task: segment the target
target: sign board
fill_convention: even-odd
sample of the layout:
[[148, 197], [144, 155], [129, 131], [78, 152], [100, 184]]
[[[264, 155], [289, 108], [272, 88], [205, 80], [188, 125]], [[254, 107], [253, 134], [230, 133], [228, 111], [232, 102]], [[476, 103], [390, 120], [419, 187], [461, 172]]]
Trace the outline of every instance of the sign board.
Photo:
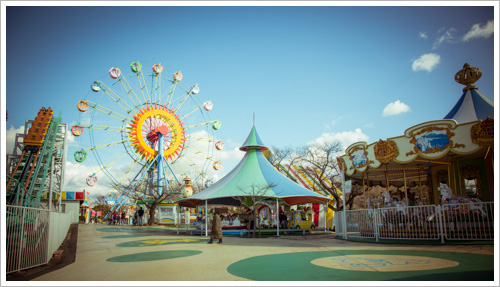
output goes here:
[[351, 192], [351, 180], [346, 180], [348, 181], [344, 181], [343, 192], [344, 193], [346, 194]]
[[185, 212], [185, 224], [190, 224], [190, 214], [189, 212]]

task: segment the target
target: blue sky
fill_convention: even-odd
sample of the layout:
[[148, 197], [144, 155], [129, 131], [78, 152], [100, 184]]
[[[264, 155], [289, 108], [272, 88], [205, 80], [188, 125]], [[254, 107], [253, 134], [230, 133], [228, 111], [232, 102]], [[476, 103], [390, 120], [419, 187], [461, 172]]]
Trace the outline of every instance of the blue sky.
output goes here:
[[[477, 83], [480, 92], [494, 101], [495, 65], [498, 61], [493, 30], [494, 2], [488, 7], [469, 6], [452, 7], [450, 2], [441, 2], [439, 7], [429, 6], [404, 7], [402, 2], [389, 2], [394, 7], [336, 6], [335, 2], [321, 2], [321, 7], [294, 7], [285, 5], [308, 4], [304, 2], [274, 3], [286, 6], [213, 7], [4, 7], [7, 16], [2, 21], [6, 31], [2, 39], [5, 44], [4, 77], [6, 88], [2, 90], [2, 112], [8, 109], [9, 117], [5, 126], [8, 142], [26, 119], [33, 119], [41, 106], [50, 107], [58, 114], [62, 110], [63, 121], [71, 125], [81, 120], [75, 103], [88, 96], [90, 82], [105, 77], [111, 66], [127, 67], [131, 62], [160, 63], [173, 70], [181, 70], [187, 83], [200, 85], [200, 98], [210, 99], [214, 103], [213, 116], [224, 124], [217, 134], [226, 144], [225, 154], [221, 156], [224, 166], [220, 176], [228, 172], [244, 154], [235, 150], [246, 138], [251, 128], [254, 112], [258, 132], [266, 145], [279, 147], [304, 145], [320, 139], [339, 139], [346, 145], [362, 140], [370, 143], [378, 140], [401, 135], [408, 128], [419, 123], [443, 118], [462, 95], [462, 86], [454, 81], [454, 75], [466, 62], [483, 70], [483, 76]], [[429, 2], [413, 2], [420, 5], [429, 5]], [[477, 5], [471, 1], [460, 5]], [[70, 158], [73, 169], [77, 162]], [[77, 146], [72, 144], [69, 155]]]

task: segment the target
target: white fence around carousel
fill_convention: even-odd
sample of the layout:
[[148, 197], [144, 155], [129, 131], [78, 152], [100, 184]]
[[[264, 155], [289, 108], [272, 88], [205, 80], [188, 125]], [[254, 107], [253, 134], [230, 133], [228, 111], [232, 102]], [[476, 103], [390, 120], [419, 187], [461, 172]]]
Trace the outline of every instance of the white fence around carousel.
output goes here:
[[47, 264], [52, 257], [53, 252], [56, 251], [64, 240], [71, 224], [74, 223], [71, 214], [52, 211], [42, 209], [14, 206], [6, 206], [6, 274], [42, 265]]
[[382, 239], [415, 240], [441, 240], [444, 244], [444, 240], [494, 240], [494, 217], [493, 202], [482, 202], [480, 203], [467, 203], [419, 206], [354, 210], [348, 210], [345, 223], [347, 228], [344, 228], [344, 212], [338, 212], [335, 220], [336, 236], [343, 236], [347, 233], [347, 238], [373, 238], [377, 240]]

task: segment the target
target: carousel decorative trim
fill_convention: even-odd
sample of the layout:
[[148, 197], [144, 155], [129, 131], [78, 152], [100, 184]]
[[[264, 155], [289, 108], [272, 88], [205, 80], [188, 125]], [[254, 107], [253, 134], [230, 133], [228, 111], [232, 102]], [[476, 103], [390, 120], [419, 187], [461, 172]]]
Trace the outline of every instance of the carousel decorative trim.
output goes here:
[[472, 142], [480, 146], [484, 146], [491, 147], [494, 145], [494, 121], [492, 118], [488, 117], [483, 121], [478, 123], [471, 127], [471, 136]]
[[450, 138], [456, 134], [452, 132], [447, 128], [443, 128], [434, 126], [430, 126], [422, 129], [418, 132], [413, 135], [410, 143], [414, 145], [414, 149], [406, 154], [406, 156], [412, 155], [420, 153], [428, 154], [443, 151], [449, 148], [460, 148], [466, 146], [463, 144], [454, 144]]
[[368, 153], [365, 147], [358, 146], [354, 146], [349, 152], [349, 157], [353, 164], [350, 168], [350, 169], [354, 169], [355, 166], [358, 169], [362, 168], [368, 165], [369, 164], [374, 163], [373, 161], [368, 159]]
[[374, 154], [376, 159], [380, 162], [384, 164], [387, 164], [397, 157], [399, 154], [399, 150], [396, 143], [392, 140], [389, 140], [385, 141], [381, 139], [374, 145]]
[[476, 81], [480, 79], [482, 75], [482, 73], [481, 69], [475, 67], [471, 67], [468, 63], [465, 63], [462, 70], [458, 71], [455, 75], [455, 81], [458, 83], [466, 86], [463, 90], [463, 92], [470, 89], [476, 89], [479, 88], [475, 85], [473, 85]]

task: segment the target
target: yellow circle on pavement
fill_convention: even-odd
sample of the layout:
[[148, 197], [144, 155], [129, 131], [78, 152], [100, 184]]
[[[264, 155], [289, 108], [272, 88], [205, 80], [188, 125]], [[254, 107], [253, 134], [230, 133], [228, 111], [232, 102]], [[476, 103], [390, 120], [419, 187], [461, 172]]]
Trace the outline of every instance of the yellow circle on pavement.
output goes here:
[[311, 261], [312, 264], [328, 268], [347, 270], [384, 272], [403, 271], [410, 271], [431, 270], [454, 267], [458, 266], [459, 262], [444, 259], [419, 256], [397, 255], [360, 254], [360, 255], [339, 256], [319, 258]]

